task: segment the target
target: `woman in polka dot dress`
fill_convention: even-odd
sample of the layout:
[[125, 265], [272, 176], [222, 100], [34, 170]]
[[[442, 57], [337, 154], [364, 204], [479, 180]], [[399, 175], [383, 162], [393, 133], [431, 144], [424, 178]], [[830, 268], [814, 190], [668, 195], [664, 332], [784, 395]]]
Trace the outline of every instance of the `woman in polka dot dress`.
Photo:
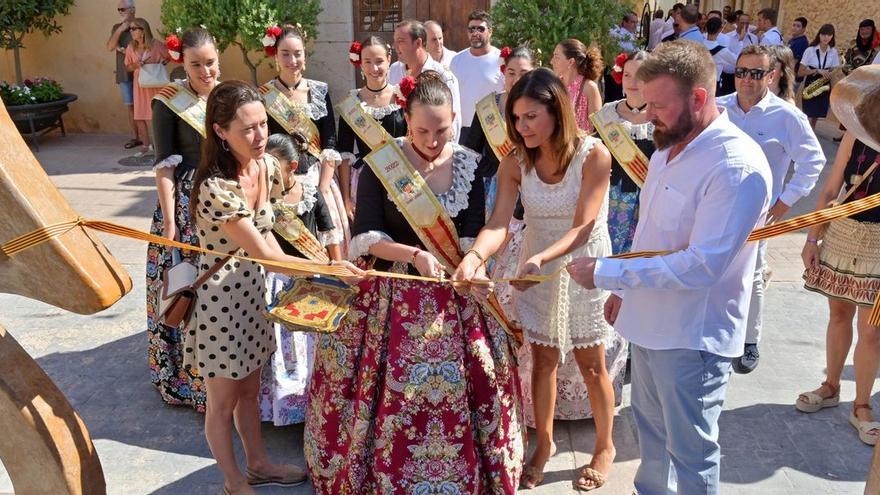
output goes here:
[[[252, 487], [266, 485], [294, 486], [306, 480], [305, 470], [298, 466], [272, 464], [268, 458], [261, 436], [258, 400], [262, 367], [268, 362], [276, 347], [272, 326], [262, 313], [265, 302], [265, 268], [257, 263], [203, 253], [200, 260], [200, 273], [219, 263], [224, 265], [197, 289], [197, 311], [185, 335], [184, 365], [196, 368], [205, 379], [209, 397], [205, 420], [205, 436], [225, 479], [223, 494], [253, 494]], [[284, 254], [271, 232], [274, 221], [272, 203], [282, 197], [281, 177], [276, 161], [265, 153], [268, 132], [266, 112], [260, 94], [246, 83], [232, 80], [217, 86], [208, 98], [206, 117], [207, 134], [202, 157], [193, 181], [192, 213], [202, 248], [279, 261], [314, 262]], [[233, 417], [247, 457], [246, 477], [238, 468], [232, 442]], [[355, 273], [363, 274], [349, 263], [343, 262]], [[293, 275], [292, 270], [278, 270]]]

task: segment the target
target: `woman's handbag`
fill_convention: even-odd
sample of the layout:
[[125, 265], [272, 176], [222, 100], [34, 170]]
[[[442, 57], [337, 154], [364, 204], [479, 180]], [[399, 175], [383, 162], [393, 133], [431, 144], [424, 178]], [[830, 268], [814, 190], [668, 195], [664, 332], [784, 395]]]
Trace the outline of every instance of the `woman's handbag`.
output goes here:
[[159, 323], [170, 328], [178, 328], [187, 324], [191, 318], [196, 299], [196, 288], [205, 282], [231, 258], [231, 254], [218, 262], [196, 279], [194, 275], [198, 272], [195, 266], [187, 262], [178, 263], [164, 272], [160, 300], [160, 312]]
[[145, 63], [139, 68], [138, 82], [139, 86], [145, 88], [158, 88], [163, 87], [170, 83], [170, 79], [167, 72], [164, 64], [158, 63]]
[[352, 302], [358, 291], [339, 280], [322, 277], [310, 277], [306, 278], [290, 278], [276, 295], [264, 313], [269, 320], [280, 325], [289, 331], [328, 333], [335, 332], [350, 308]]

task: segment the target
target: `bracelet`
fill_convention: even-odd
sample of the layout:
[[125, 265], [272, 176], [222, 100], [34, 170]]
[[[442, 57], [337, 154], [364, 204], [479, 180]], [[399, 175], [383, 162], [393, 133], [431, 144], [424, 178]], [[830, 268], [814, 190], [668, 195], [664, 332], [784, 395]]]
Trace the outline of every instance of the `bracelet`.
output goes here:
[[470, 250], [466, 251], [465, 256], [469, 254], [473, 254], [477, 257], [480, 262], [481, 265], [485, 265], [486, 261], [484, 257], [478, 252], [474, 249], [468, 249]]
[[413, 250], [412, 256], [410, 262], [410, 264], [415, 264], [415, 261], [418, 255], [421, 251], [422, 250], [417, 248]]
[[818, 239], [813, 239], [807, 238], [806, 241], [807, 243], [816, 244], [817, 246], [818, 242]]

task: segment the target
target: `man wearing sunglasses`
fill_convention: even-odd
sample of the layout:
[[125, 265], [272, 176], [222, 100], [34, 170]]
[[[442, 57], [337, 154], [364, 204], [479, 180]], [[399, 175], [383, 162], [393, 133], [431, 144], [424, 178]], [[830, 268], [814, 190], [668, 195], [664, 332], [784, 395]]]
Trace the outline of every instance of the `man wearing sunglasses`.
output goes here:
[[501, 92], [504, 88], [504, 78], [499, 68], [501, 64], [499, 61], [500, 53], [499, 49], [491, 45], [492, 31], [492, 18], [488, 13], [482, 10], [474, 10], [468, 17], [468, 34], [470, 47], [460, 52], [455, 56], [450, 64], [450, 69], [458, 80], [461, 99], [462, 123], [462, 128], [459, 142], [464, 143], [467, 138], [474, 115], [477, 102], [489, 94], [496, 91]]
[[[796, 107], [773, 94], [769, 89], [774, 77], [771, 60], [774, 60], [766, 46], [751, 45], [744, 48], [738, 57], [734, 74], [736, 92], [718, 99], [719, 106], [726, 108], [730, 120], [760, 145], [768, 161], [772, 172], [771, 205], [767, 220], [768, 225], [782, 218], [795, 202], [808, 195], [815, 185], [826, 162], [821, 146], [805, 115]], [[743, 356], [733, 362], [734, 371], [741, 374], [749, 373], [757, 367], [759, 358], [758, 345], [761, 334], [764, 292], [766, 288], [766, 241], [760, 241], [747, 323], [747, 330]], [[794, 167], [792, 176], [786, 184], [785, 179], [793, 161]]]
[[131, 132], [133, 137], [124, 145], [124, 149], [130, 149], [143, 144], [137, 137], [137, 130], [134, 118], [133, 73], [127, 70], [125, 63], [125, 51], [132, 38], [129, 29], [135, 18], [135, 11], [134, 0], [120, 0], [117, 5], [117, 12], [122, 21], [113, 25], [111, 33], [106, 46], [108, 51], [115, 51], [116, 57], [116, 81], [119, 87], [124, 105], [126, 105]]

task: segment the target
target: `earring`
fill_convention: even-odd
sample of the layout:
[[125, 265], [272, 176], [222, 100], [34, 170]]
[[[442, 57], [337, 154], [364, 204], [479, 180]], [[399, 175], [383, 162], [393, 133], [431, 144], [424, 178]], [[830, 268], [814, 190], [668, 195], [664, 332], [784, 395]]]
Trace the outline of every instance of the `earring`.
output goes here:
[[228, 152], [229, 150], [226, 140], [221, 140], [221, 145], [224, 150]]

